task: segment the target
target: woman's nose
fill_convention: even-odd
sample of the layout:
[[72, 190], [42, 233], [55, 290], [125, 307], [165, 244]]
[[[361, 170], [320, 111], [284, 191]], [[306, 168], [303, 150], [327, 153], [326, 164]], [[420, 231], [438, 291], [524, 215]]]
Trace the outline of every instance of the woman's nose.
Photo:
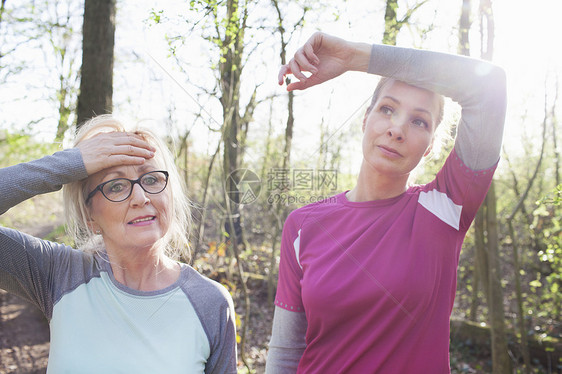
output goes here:
[[403, 141], [405, 138], [405, 130], [404, 128], [406, 124], [406, 120], [402, 118], [399, 117], [401, 116], [393, 116], [390, 121], [390, 125], [387, 129], [387, 135], [397, 141]]
[[143, 206], [150, 202], [148, 195], [141, 186], [138, 183], [133, 185], [131, 194], [131, 198], [130, 202], [132, 206]]

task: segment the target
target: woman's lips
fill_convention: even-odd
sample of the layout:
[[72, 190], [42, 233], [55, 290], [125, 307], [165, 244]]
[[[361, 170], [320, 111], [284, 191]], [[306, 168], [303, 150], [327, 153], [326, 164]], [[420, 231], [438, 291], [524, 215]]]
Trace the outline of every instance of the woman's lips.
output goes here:
[[389, 157], [398, 158], [403, 156], [399, 153], [399, 152], [394, 149], [393, 148], [382, 145], [378, 145], [378, 147], [384, 155], [388, 156]]
[[136, 226], [143, 226], [151, 224], [156, 218], [155, 216], [144, 216], [140, 217], [137, 217], [129, 222], [128, 223], [128, 224]]

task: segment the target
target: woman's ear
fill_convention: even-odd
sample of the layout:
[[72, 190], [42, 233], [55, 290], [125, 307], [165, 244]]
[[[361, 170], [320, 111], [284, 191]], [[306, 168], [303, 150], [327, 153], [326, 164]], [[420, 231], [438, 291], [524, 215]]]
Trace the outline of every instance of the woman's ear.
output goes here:
[[97, 234], [101, 232], [101, 228], [100, 227], [92, 216], [91, 211], [91, 207], [86, 207], [87, 220], [86, 224], [87, 222], [88, 229]]
[[97, 233], [101, 232], [101, 230], [98, 224], [94, 221], [90, 219], [87, 222], [88, 227], [92, 232]]
[[433, 146], [434, 142], [434, 139], [432, 138], [430, 145], [429, 145], [424, 154], [423, 157], [427, 157], [432, 151]]
[[367, 111], [364, 116], [362, 126], [362, 132], [364, 133], [365, 131], [367, 119], [369, 115], [370, 111]]

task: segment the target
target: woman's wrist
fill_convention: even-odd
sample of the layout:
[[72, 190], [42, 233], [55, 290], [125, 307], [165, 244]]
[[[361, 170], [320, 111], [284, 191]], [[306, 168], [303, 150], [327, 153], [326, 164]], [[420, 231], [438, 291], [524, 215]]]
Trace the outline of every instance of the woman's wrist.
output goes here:
[[370, 60], [372, 45], [367, 43], [355, 42], [351, 44], [354, 52], [350, 62], [349, 71], [367, 72], [368, 70]]

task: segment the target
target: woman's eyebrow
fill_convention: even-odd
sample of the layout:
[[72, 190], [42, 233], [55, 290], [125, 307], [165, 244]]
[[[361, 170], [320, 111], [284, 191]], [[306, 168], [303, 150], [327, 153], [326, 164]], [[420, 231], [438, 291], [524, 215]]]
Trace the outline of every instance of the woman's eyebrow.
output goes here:
[[[106, 179], [108, 176], [112, 176], [117, 178], [126, 177], [127, 173], [124, 172], [119, 170], [112, 170], [103, 175], [102, 179]], [[138, 166], [137, 167], [137, 171], [141, 174], [153, 170], [157, 170], [151, 165], [140, 165]]]
[[423, 108], [414, 108], [415, 111], [424, 113], [428, 115], [433, 119], [433, 114], [429, 111]]
[[144, 173], [149, 171], [160, 170], [155, 167], [156, 166], [150, 165], [145, 165], [147, 164], [138, 166], [138, 171], [142, 173]]
[[113, 177], [117, 177], [118, 178], [123, 176], [124, 175], [122, 172], [118, 171], [111, 171], [107, 173], [103, 175], [104, 176], [100, 179], [103, 181], [104, 180], [114, 179], [112, 178], [110, 178], [108, 179], [109, 176]]
[[[426, 113], [428, 115], [433, 119], [433, 114], [429, 111], [423, 108], [414, 108], [415, 111]], [[397, 99], [394, 97], [386, 95], [387, 96], [384, 96], [380, 99], [388, 99], [396, 103], [397, 104], [401, 104], [401, 102]]]
[[382, 99], [391, 99], [389, 100], [396, 102], [394, 103], [400, 104], [400, 101], [397, 99], [391, 96], [385, 95], [387, 96], [383, 96]]

